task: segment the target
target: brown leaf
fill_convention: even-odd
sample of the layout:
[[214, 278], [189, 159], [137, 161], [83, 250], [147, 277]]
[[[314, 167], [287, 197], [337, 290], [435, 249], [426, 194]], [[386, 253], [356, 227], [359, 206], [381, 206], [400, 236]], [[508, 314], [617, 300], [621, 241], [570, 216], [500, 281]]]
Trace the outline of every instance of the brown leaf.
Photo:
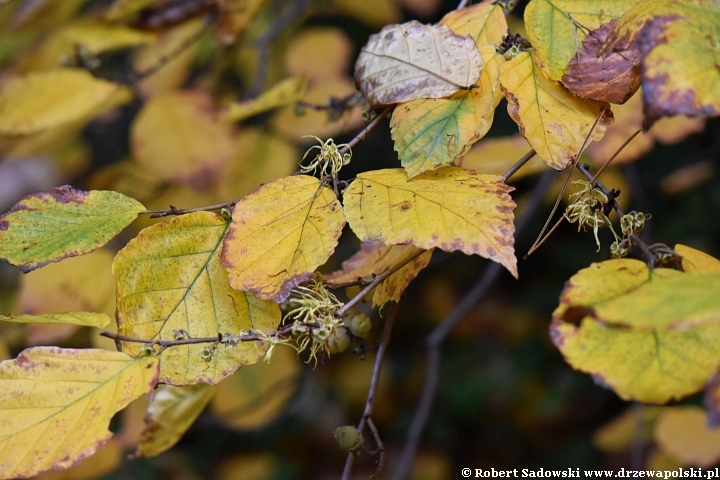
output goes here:
[[579, 97], [613, 103], [623, 104], [633, 95], [640, 85], [639, 51], [632, 46], [626, 49], [612, 51], [605, 54], [601, 53], [610, 31], [617, 21], [616, 19], [603, 25], [589, 34], [583, 41], [583, 46], [571, 60], [568, 66], [568, 70], [561, 81], [568, 90]]
[[372, 35], [357, 60], [355, 80], [367, 100], [373, 107], [409, 101], [420, 98], [442, 98], [474, 84], [480, 75], [482, 60], [477, 47], [471, 36], [461, 37], [444, 25], [428, 26], [415, 21], [402, 24], [388, 25], [377, 34]]

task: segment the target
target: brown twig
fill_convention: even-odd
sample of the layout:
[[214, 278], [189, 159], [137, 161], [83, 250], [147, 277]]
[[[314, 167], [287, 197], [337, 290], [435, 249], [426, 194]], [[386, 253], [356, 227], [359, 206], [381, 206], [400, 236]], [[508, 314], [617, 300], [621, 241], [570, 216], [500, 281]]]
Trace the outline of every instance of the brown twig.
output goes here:
[[506, 181], [513, 175], [523, 166], [530, 160], [534, 157], [536, 153], [534, 149], [532, 149], [527, 153], [520, 159], [509, 169], [501, 176]]
[[417, 252], [404, 261], [390, 268], [384, 272], [375, 276], [370, 283], [366, 286], [355, 296], [346, 303], [343, 307], [336, 311], [335, 316], [340, 318], [346, 314], [350, 309], [364, 298], [365, 295], [389, 277], [409, 263], [424, 253], [426, 250], [422, 250]]
[[182, 215], [195, 212], [217, 210], [225, 208], [229, 209], [235, 206], [238, 201], [232, 201], [224, 203], [201, 207], [185, 209], [178, 209], [170, 204], [170, 210], [146, 210], [139, 213], [142, 214], [151, 214], [151, 218], [157, 218], [175, 215]]
[[[377, 351], [369, 388], [363, 413], [357, 427], [358, 431], [362, 433], [366, 425], [371, 424], [371, 419], [376, 391], [379, 384], [380, 375], [384, 357], [390, 340], [393, 323], [394, 323], [398, 308], [395, 306], [391, 311], [385, 323]], [[341, 480], [348, 480], [350, 476], [355, 458], [355, 454], [350, 452], [347, 457]], [[375, 438], [380, 456], [374, 478], [378, 475], [384, 463], [384, 447], [378, 434]], [[377, 435], [377, 430], [372, 426], [373, 435]]]
[[[482, 275], [450, 313], [431, 333], [426, 339], [427, 357], [424, 383], [418, 406], [412, 421], [405, 446], [391, 478], [393, 480], [405, 480], [410, 470], [424, 429], [430, 415], [440, 379], [440, 364], [441, 354], [440, 349], [444, 341], [454, 328], [487, 292], [503, 268], [497, 263], [491, 262]], [[546, 193], [554, 181], [554, 172], [548, 171], [543, 174], [534, 188], [522, 211], [517, 217], [516, 228], [516, 236], [526, 228], [535, 212], [539, 208]]]
[[347, 153], [356, 145], [361, 141], [365, 139], [366, 135], [376, 127], [392, 110], [393, 106], [387, 106], [360, 132], [345, 146], [339, 150], [340, 155]]

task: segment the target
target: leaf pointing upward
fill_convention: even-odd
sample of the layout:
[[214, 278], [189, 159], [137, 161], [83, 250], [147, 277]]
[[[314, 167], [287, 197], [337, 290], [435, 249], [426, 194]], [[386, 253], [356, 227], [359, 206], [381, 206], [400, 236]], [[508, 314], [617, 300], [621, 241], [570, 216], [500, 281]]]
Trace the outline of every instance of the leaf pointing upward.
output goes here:
[[476, 44], [470, 36], [463, 37], [456, 34], [445, 25], [427, 26], [415, 21], [399, 25], [389, 25], [370, 38], [357, 60], [355, 79], [367, 101], [374, 107], [408, 101], [420, 98], [441, 98], [472, 86], [480, 75], [482, 60]]

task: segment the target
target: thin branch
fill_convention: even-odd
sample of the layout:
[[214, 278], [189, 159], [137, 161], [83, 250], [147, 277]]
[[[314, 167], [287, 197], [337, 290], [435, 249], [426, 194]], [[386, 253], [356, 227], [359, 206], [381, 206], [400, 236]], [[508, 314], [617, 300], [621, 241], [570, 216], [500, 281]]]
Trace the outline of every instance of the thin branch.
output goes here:
[[382, 471], [384, 467], [385, 459], [385, 448], [378, 431], [371, 417], [367, 417], [367, 423], [368, 427], [373, 435], [373, 437], [377, 447], [378, 460], [376, 469], [374, 473], [371, 478], [374, 479], [378, 478], [378, 476]]
[[641, 470], [643, 465], [643, 446], [644, 440], [643, 436], [644, 426], [644, 405], [639, 402], [633, 402], [633, 412], [635, 416], [635, 423], [631, 448], [631, 468], [634, 470]]
[[399, 263], [391, 268], [382, 273], [375, 276], [372, 281], [355, 296], [346, 303], [343, 307], [336, 311], [335, 316], [339, 318], [343, 317], [351, 308], [358, 303], [373, 289], [389, 277], [409, 263], [414, 260], [426, 251], [422, 250], [412, 255], [403, 262]]
[[360, 132], [345, 146], [338, 151], [341, 156], [347, 153], [356, 145], [361, 141], [365, 139], [366, 135], [376, 127], [392, 110], [393, 106], [387, 106]]
[[[425, 427], [431, 412], [432, 406], [439, 383], [441, 354], [440, 349], [445, 339], [455, 327], [473, 307], [488, 291], [502, 269], [498, 263], [492, 262], [485, 270], [483, 274], [451, 312], [431, 333], [426, 339], [427, 355], [425, 378], [419, 404], [416, 411], [408, 434], [407, 441], [391, 479], [396, 480], [402, 480], [406, 478], [411, 467]], [[533, 190], [522, 211], [517, 218], [516, 227], [516, 236], [527, 227], [532, 217], [540, 206], [545, 195], [554, 181], [554, 172], [548, 171], [542, 175]]]
[[171, 205], [169, 210], [146, 210], [139, 213], [142, 214], [151, 214], [151, 218], [157, 218], [174, 215], [182, 215], [195, 212], [217, 210], [225, 208], [229, 209], [235, 206], [238, 201], [232, 201], [208, 206], [185, 209], [178, 209]]
[[601, 167], [595, 174], [591, 182], [594, 182], [596, 178], [600, 176], [605, 169], [622, 151], [638, 134], [642, 132], [642, 129], [639, 129], [626, 140], [616, 151]]
[[[541, 240], [545, 232], [561, 201], [563, 195], [569, 183], [572, 173], [572, 167], [569, 171], [562, 188], [558, 196], [554, 206], [544, 225], [535, 241], [525, 256], [526, 257], [533, 251], [537, 249], [538, 244]], [[589, 143], [595, 129], [604, 115], [607, 109], [605, 106], [596, 119], [584, 141], [572, 164], [573, 168], [577, 167], [580, 157]]]
[[[398, 307], [394, 306], [385, 323], [381, 337], [380, 343], [378, 347], [364, 410], [361, 418], [356, 429], [362, 433], [365, 427], [371, 419], [376, 391], [379, 384], [379, 380], [384, 357], [390, 340], [392, 329], [397, 313]], [[347, 457], [341, 480], [349, 480], [355, 457], [354, 453], [350, 452]], [[374, 475], [378, 474], [384, 462], [384, 448], [377, 435], [378, 449], [381, 453], [380, 460]]]
[[523, 166], [530, 160], [534, 157], [536, 153], [534, 149], [532, 149], [527, 153], [520, 159], [507, 171], [501, 177], [506, 181], [513, 175]]

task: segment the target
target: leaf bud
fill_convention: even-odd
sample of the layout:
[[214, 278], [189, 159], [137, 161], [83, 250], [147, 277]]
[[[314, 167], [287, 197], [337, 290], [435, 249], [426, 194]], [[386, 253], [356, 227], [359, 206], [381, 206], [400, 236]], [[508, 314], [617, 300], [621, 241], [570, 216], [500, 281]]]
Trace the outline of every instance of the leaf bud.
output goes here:
[[348, 347], [350, 343], [351, 339], [347, 328], [343, 327], [339, 327], [330, 335], [327, 341], [328, 349], [328, 353], [332, 354], [344, 352]]
[[341, 449], [352, 452], [355, 452], [361, 448], [364, 442], [361, 432], [355, 426], [340, 426], [334, 432], [335, 438]]
[[344, 321], [345, 325], [349, 328], [350, 332], [357, 337], [365, 339], [367, 338], [370, 332], [372, 327], [372, 323], [370, 319], [367, 315], [363, 314], [355, 314], [350, 316]]

